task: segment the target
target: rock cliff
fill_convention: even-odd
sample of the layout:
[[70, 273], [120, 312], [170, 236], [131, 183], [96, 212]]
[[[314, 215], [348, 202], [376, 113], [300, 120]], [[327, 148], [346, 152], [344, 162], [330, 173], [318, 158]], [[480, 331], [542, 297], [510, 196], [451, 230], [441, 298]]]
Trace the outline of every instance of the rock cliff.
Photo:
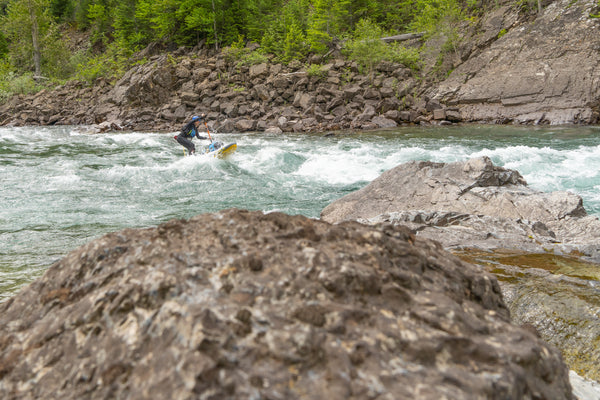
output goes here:
[[559, 0], [546, 5], [541, 13], [532, 20], [520, 20], [518, 7], [513, 4], [503, 6], [486, 15], [480, 26], [481, 32], [465, 51], [470, 54], [466, 61], [457, 66], [446, 80], [429, 91], [430, 96], [448, 106], [457, 107], [465, 120], [498, 123], [556, 124], [571, 123], [596, 123], [598, 119], [598, 103], [600, 96], [600, 53], [597, 38], [600, 33], [600, 19], [592, 16], [600, 10], [596, 0], [569, 1]]
[[69, 399], [94, 398], [345, 399], [451, 398], [472, 399], [573, 399], [566, 369], [559, 353], [527, 329], [511, 324], [495, 277], [443, 251], [437, 243], [415, 237], [407, 228], [388, 226], [371, 227], [351, 222], [338, 225], [282, 214], [228, 210], [217, 213], [200, 215], [189, 220], [174, 220], [151, 229], [130, 229], [106, 235], [70, 253], [19, 294], [0, 306], [0, 397], [4, 399], [54, 398]]

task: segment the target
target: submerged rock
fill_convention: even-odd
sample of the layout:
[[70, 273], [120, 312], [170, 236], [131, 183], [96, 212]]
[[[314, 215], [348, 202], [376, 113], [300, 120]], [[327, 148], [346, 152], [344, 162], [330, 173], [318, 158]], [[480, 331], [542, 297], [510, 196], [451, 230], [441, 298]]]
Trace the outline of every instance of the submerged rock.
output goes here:
[[388, 399], [409, 398], [572, 399], [567, 371], [559, 353], [528, 330], [511, 324], [495, 277], [447, 253], [434, 242], [415, 237], [407, 228], [387, 226], [370, 227], [352, 222], [335, 225], [298, 216], [229, 210], [185, 220], [174, 220], [152, 229], [130, 229], [104, 236], [77, 249], [52, 266], [45, 275], [0, 306], [0, 397], [4, 399], [45, 398], [151, 398]]
[[[600, 347], [597, 339], [600, 334], [600, 316], [597, 312], [600, 308], [600, 265], [582, 262], [574, 257], [557, 256], [552, 254], [519, 254], [507, 251], [475, 252], [466, 250], [457, 254], [466, 260], [483, 266], [498, 278], [503, 292], [503, 297], [511, 312], [511, 318], [515, 323], [534, 326], [544, 340], [560, 349], [566, 362], [573, 371], [586, 378], [600, 382]], [[582, 399], [600, 399], [600, 389], [593, 397], [578, 397]]]

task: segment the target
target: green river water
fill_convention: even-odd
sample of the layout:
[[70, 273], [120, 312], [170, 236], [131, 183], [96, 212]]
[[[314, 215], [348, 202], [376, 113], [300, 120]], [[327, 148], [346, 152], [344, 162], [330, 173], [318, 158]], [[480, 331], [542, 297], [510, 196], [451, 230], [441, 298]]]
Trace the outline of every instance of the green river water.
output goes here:
[[571, 127], [532, 128], [497, 126], [468, 126], [464, 127], [426, 128], [414, 127], [374, 133], [344, 133], [330, 137], [315, 135], [217, 134], [216, 138], [226, 143], [237, 142], [239, 150], [227, 160], [210, 159], [205, 157], [183, 157], [182, 147], [173, 140], [173, 133], [121, 133], [87, 134], [84, 129], [75, 127], [0, 127], [0, 302], [16, 292], [18, 288], [39, 276], [48, 266], [74, 248], [98, 236], [127, 227], [151, 227], [173, 218], [188, 218], [197, 214], [233, 207], [318, 217], [322, 209], [332, 201], [364, 186], [388, 169], [411, 160], [450, 162], [488, 154], [496, 164], [520, 171], [532, 187], [543, 191], [570, 190], [582, 196], [587, 212], [600, 216], [600, 129]]

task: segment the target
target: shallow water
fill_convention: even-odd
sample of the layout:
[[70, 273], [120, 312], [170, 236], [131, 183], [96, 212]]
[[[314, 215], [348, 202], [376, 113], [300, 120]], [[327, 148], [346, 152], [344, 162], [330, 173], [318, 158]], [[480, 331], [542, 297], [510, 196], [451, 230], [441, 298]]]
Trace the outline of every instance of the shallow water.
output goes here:
[[518, 170], [533, 188], [544, 191], [569, 190], [583, 196], [585, 209], [591, 214], [600, 215], [600, 129], [593, 127], [546, 127], [467, 126], [429, 128], [413, 127], [373, 133], [346, 133], [330, 137], [316, 135], [214, 134], [223, 143], [238, 142], [238, 151], [226, 160], [201, 157], [182, 157], [182, 148], [173, 139], [173, 133], [123, 133], [89, 134], [77, 127], [42, 127], [0, 128], [0, 302], [14, 294], [18, 288], [39, 276], [55, 261], [78, 246], [104, 234], [124, 228], [154, 226], [173, 218], [188, 218], [197, 214], [233, 207], [318, 217], [322, 209], [332, 201], [366, 185], [384, 171], [411, 160], [450, 162], [486, 155], [499, 165]]

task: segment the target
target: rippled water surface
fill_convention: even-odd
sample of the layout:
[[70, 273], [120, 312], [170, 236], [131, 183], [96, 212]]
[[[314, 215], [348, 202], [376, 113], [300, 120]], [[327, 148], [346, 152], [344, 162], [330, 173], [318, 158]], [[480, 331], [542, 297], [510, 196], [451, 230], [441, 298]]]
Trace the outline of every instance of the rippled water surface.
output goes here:
[[239, 150], [227, 160], [210, 159], [205, 157], [183, 157], [182, 147], [173, 140], [173, 133], [124, 133], [88, 134], [79, 127], [46, 127], [0, 128], [0, 302], [16, 292], [19, 287], [37, 277], [52, 263], [83, 243], [107, 233], [127, 227], [153, 226], [173, 218], [188, 218], [196, 214], [234, 207], [318, 217], [321, 210], [332, 201], [362, 187], [386, 170], [411, 160], [449, 162], [487, 155], [497, 164], [520, 171], [533, 188], [544, 191], [569, 190], [581, 195], [588, 213], [600, 215], [600, 129], [568, 127], [533, 128], [494, 126], [470, 126], [439, 128], [403, 128], [391, 131], [359, 134], [347, 133], [330, 137], [313, 135], [215, 134], [224, 143], [237, 142]]

